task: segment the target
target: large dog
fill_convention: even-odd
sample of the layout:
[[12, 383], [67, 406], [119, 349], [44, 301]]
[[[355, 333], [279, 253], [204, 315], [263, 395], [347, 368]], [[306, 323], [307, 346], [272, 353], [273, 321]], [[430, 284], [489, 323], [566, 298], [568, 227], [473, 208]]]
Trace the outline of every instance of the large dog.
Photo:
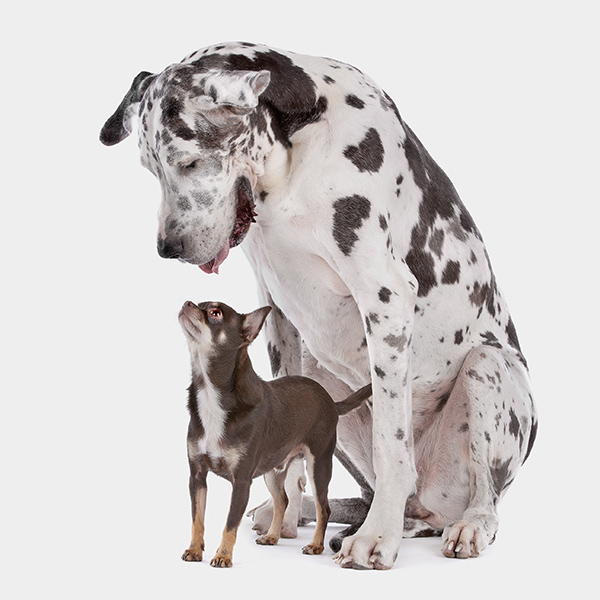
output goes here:
[[[248, 43], [233, 43], [204, 48], [158, 74], [140, 73], [100, 136], [107, 146], [120, 142], [131, 132], [131, 120], [137, 112], [141, 162], [160, 180], [163, 196], [159, 219], [158, 252], [216, 273], [232, 247], [241, 243], [256, 275], [264, 303], [273, 307], [267, 322], [267, 337], [273, 375], [304, 374], [322, 383], [336, 400], [372, 381], [374, 402], [340, 419], [338, 430], [339, 456], [361, 484], [367, 517], [343, 542], [337, 558], [344, 568], [391, 568], [403, 537], [442, 532], [442, 552], [449, 557], [475, 557], [494, 539], [498, 526], [497, 505], [533, 446], [537, 425], [527, 368], [507, 306], [497, 285], [481, 236], [447, 176], [425, 150], [386, 93], [356, 68], [331, 59], [305, 56]], [[288, 515], [289, 528], [298, 515]]]

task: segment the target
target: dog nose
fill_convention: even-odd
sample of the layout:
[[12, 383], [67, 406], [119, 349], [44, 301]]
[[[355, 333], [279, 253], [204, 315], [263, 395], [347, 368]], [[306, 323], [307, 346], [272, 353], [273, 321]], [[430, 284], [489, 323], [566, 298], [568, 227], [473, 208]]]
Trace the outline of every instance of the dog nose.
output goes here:
[[180, 241], [174, 242], [169, 242], [158, 236], [157, 245], [157, 249], [158, 253], [162, 258], [175, 259], [179, 258], [182, 254], [183, 250], [183, 245]]

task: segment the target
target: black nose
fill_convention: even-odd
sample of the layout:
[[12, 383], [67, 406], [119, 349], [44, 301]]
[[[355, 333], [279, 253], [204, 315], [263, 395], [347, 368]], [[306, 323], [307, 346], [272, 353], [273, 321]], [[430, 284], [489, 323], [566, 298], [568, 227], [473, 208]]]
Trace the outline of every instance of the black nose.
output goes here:
[[157, 241], [157, 249], [158, 253], [162, 258], [175, 259], [179, 258], [182, 254], [183, 250], [183, 246], [181, 242], [178, 241], [174, 242], [170, 242], [159, 237]]

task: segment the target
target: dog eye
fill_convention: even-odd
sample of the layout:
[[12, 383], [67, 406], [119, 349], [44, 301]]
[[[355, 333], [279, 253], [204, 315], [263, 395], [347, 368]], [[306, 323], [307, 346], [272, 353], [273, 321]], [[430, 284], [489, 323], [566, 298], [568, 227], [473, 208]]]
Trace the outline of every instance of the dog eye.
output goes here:
[[184, 172], [188, 172], [194, 170], [200, 166], [200, 159], [196, 159], [194, 160], [189, 162], [181, 165], [181, 170]]
[[220, 322], [222, 318], [222, 311], [219, 309], [211, 309], [208, 311], [209, 319], [212, 321], [216, 322]]

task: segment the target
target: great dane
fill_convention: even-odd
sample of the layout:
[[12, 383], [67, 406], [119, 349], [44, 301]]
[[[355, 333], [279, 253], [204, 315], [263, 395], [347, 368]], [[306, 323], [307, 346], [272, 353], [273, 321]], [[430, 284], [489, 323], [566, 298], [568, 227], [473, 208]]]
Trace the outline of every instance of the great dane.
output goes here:
[[[450, 181], [404, 121], [392, 99], [360, 70], [336, 60], [306, 56], [250, 43], [226, 43], [197, 51], [158, 74], [141, 72], [101, 132], [101, 142], [112, 146], [128, 136], [137, 113], [141, 163], [159, 179], [162, 189], [158, 241], [158, 254], [198, 266], [206, 273], [216, 273], [232, 248], [240, 244], [254, 270], [262, 301], [272, 307], [266, 329], [273, 376], [302, 373], [322, 383], [336, 400], [372, 381], [373, 401], [339, 420], [338, 455], [362, 485], [363, 498], [355, 499], [352, 514], [364, 513], [342, 543], [336, 558], [343, 567], [386, 569], [393, 566], [402, 537], [441, 533], [443, 555], [460, 558], [475, 557], [494, 540], [498, 525], [497, 505], [533, 446], [537, 425], [527, 366], [504, 298], [499, 289], [480, 233]], [[294, 514], [286, 516], [289, 530], [295, 528]], [[300, 494], [299, 486], [290, 485], [287, 494]], [[290, 498], [290, 506], [299, 506], [298, 498]]]

